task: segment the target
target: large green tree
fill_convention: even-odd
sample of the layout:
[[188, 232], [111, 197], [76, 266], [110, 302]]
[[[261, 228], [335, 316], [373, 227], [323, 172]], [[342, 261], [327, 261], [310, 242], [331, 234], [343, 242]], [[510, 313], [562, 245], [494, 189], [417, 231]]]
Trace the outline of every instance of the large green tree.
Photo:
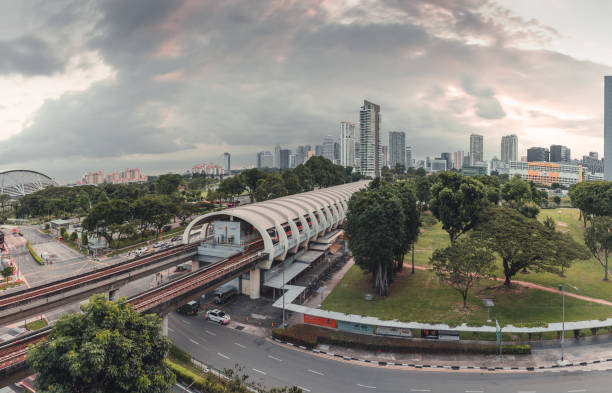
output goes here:
[[160, 333], [161, 318], [152, 314], [141, 316], [122, 298], [117, 303], [106, 300], [101, 294], [91, 298], [89, 303], [83, 307], [83, 313], [64, 315], [53, 326], [48, 339], [36, 345], [29, 350], [27, 361], [30, 367], [38, 374], [35, 384], [38, 392], [61, 393], [130, 393], [134, 392], [151, 393], [169, 393], [175, 382], [175, 377], [164, 361], [172, 343]]
[[604, 269], [604, 280], [609, 281], [608, 258], [609, 254], [612, 249], [612, 217], [608, 216], [594, 216], [591, 220], [591, 225], [587, 226], [584, 234], [585, 244]]
[[430, 202], [430, 209], [436, 218], [442, 222], [443, 229], [448, 232], [451, 242], [453, 242], [460, 236], [471, 229], [475, 227], [478, 222], [481, 212], [486, 208], [489, 203], [484, 185], [480, 182], [469, 177], [462, 176], [461, 174], [450, 172], [441, 172], [437, 177], [435, 182], [431, 188], [432, 198]]
[[254, 193], [255, 199], [258, 201], [263, 201], [280, 197], [288, 195], [288, 191], [283, 180], [282, 176], [277, 174], [271, 174], [264, 179], [260, 179]]
[[440, 279], [461, 294], [463, 301], [463, 307], [465, 308], [467, 304], [467, 298], [470, 290], [481, 278], [490, 278], [494, 276], [495, 265], [494, 263], [495, 259], [491, 251], [484, 247], [482, 243], [470, 236], [459, 239], [446, 248], [435, 250], [429, 262], [433, 266], [433, 270]]

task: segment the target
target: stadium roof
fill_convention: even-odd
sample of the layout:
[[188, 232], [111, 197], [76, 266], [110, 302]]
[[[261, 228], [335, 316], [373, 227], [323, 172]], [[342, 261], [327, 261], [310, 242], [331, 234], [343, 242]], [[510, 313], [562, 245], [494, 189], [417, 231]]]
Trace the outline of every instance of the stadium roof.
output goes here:
[[50, 177], [39, 172], [28, 170], [9, 170], [11, 171], [0, 172], [0, 194], [7, 194], [12, 197], [15, 198], [27, 195], [43, 189], [47, 187], [57, 185], [57, 183]]

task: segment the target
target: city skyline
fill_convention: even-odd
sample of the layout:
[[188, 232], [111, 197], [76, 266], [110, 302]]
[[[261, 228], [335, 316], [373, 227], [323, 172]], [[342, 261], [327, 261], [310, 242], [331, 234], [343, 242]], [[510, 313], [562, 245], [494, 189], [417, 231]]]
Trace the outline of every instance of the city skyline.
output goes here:
[[[576, 157], [603, 150], [603, 75], [611, 75], [612, 42], [601, 14], [612, 11], [612, 3], [566, 2], [550, 14], [551, 1], [447, 2], [382, 2], [376, 7], [367, 7], [367, 1], [280, 4], [270, 1], [245, 3], [161, 2], [126, 3], [115, 1], [102, 1], [36, 3], [27, 1], [4, 4], [0, 36], [0, 86], [4, 87], [0, 115], [0, 170], [19, 168], [39, 169], [64, 182], [78, 177], [87, 168], [141, 167], [147, 173], [177, 172], [197, 161], [223, 162], [222, 152], [231, 152], [233, 167], [252, 165], [254, 155], [277, 143], [294, 146], [321, 140], [326, 135], [336, 135], [338, 121], [359, 122], [355, 108], [364, 97], [385, 108], [381, 139], [386, 141], [389, 130], [404, 130], [415, 157], [436, 156], [440, 139], [446, 141], [445, 151], [466, 150], [464, 135], [474, 132], [484, 136], [484, 157], [498, 155], [499, 138], [508, 133], [518, 134], [520, 151], [532, 146], [549, 146], [551, 142], [570, 147]], [[589, 29], [577, 29], [576, 18], [590, 20]], [[396, 59], [392, 62], [377, 61], [390, 55]], [[130, 7], [141, 10], [137, 13], [125, 11]]]

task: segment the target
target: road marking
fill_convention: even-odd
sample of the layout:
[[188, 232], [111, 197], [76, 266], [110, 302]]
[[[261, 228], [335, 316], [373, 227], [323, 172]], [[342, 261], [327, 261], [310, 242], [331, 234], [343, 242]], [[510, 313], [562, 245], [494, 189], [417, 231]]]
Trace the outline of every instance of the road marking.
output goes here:
[[283, 360], [270, 355], [268, 355], [268, 358], [275, 360], [279, 362], [282, 362]]
[[429, 392], [432, 390], [426, 389], [410, 389], [411, 392]]
[[568, 393], [573, 393], [586, 392], [586, 389], [578, 389], [574, 390], [568, 390]]
[[174, 332], [173, 333], [175, 332], [174, 329], [170, 328], [168, 328], [169, 333], [170, 332]]
[[217, 353], [218, 355], [224, 358], [229, 360], [231, 358], [221, 353]]
[[206, 330], [204, 331], [210, 335], [215, 336], [216, 336], [216, 333], [212, 332], [208, 330]]
[[201, 345], [199, 343], [190, 338], [189, 341], [197, 345]]
[[322, 376], [326, 375], [325, 374], [321, 372], [310, 369], [308, 369], [309, 372]]
[[239, 343], [235, 342], [234, 344], [237, 346], [242, 347], [240, 348], [246, 349], [246, 346], [243, 345]]
[[181, 319], [181, 322], [186, 323], [184, 324], [190, 325], [191, 323], [185, 320]]
[[466, 390], [465, 393], [485, 393], [481, 390]]
[[309, 392], [312, 391], [304, 387], [297, 385], [298, 388], [306, 392]]
[[536, 391], [520, 391], [517, 393], [536, 393]]
[[31, 287], [27, 279], [26, 279], [25, 275], [22, 275], [21, 277], [26, 284], [28, 288], [32, 288]]
[[260, 370], [253, 368], [253, 370], [263, 375], [267, 375], [266, 373]]
[[372, 389], [376, 389], [376, 387], [375, 386], [371, 386], [367, 385], [358, 384], [356, 385], [363, 388]]

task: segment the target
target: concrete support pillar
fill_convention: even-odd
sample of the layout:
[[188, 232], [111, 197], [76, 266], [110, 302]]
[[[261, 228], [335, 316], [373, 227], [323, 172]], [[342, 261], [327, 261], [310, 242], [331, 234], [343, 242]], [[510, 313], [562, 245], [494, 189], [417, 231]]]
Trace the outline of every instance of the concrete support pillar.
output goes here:
[[199, 266], [199, 262], [198, 260], [195, 260], [191, 261], [192, 263], [191, 271], [195, 271], [199, 269], [200, 265]]
[[258, 299], [260, 296], [260, 269], [258, 268], [254, 268], [256, 269], [250, 270], [250, 298], [253, 299]]
[[162, 322], [161, 327], [162, 335], [167, 337], [168, 335], [168, 316], [167, 314], [162, 317]]
[[112, 301], [115, 301], [116, 299], [116, 295], [118, 290], [117, 289], [113, 289], [108, 292], [108, 299]]

